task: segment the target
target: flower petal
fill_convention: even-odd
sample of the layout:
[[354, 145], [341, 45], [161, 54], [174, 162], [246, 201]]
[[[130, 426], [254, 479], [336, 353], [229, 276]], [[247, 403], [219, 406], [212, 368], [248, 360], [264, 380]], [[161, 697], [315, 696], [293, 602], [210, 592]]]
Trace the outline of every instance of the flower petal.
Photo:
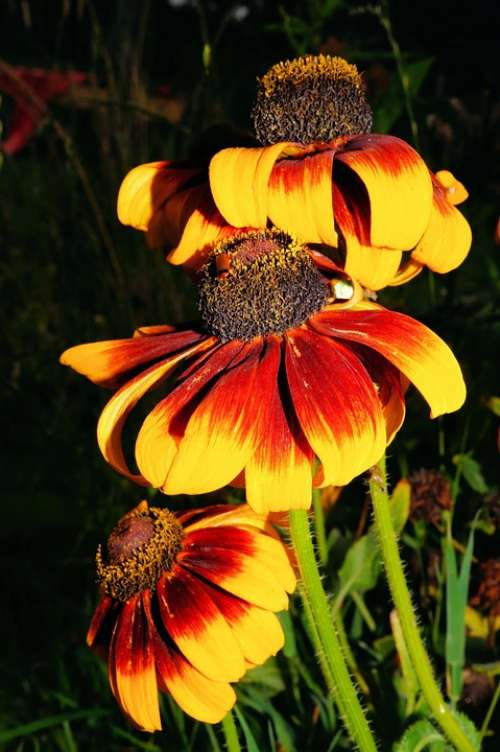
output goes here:
[[243, 657], [240, 647], [230, 628], [211, 597], [208, 588], [199, 580], [182, 567], [177, 567], [172, 577], [163, 577], [157, 584], [157, 595], [163, 624], [180, 651], [195, 668], [210, 679], [226, 682], [237, 681], [245, 672]]
[[279, 538], [272, 537], [264, 533], [228, 526], [227, 527], [207, 528], [191, 532], [185, 537], [185, 548], [190, 551], [195, 549], [224, 548], [230, 550], [236, 547], [238, 551], [253, 556], [255, 560], [268, 567], [279, 584], [285, 591], [290, 593], [294, 591], [296, 584], [295, 573], [290, 565], [286, 547]]
[[335, 184], [333, 188], [333, 201], [336, 223], [342, 234], [346, 250], [345, 271], [362, 285], [372, 290], [377, 290], [383, 288], [392, 280], [398, 269], [402, 255], [401, 251], [388, 248], [378, 248], [369, 244], [369, 229], [362, 211], [362, 203], [353, 199], [352, 190], [344, 195], [341, 189]]
[[87, 634], [86, 642], [89, 647], [92, 647], [97, 640], [100, 631], [110, 612], [114, 610], [114, 601], [110, 596], [104, 595], [101, 599], [93, 615]]
[[235, 227], [248, 227], [261, 228], [267, 226], [267, 205], [268, 183], [274, 165], [279, 156], [299, 153], [304, 150], [300, 145], [284, 142], [265, 147], [253, 148], [236, 147], [224, 149], [215, 154], [210, 163], [209, 172], [210, 185], [213, 197], [218, 209], [227, 222]]
[[275, 655], [284, 645], [284, 633], [278, 618], [275, 614], [266, 610], [250, 605], [244, 601], [220, 590], [212, 588], [211, 595], [217, 606], [230, 626], [232, 631], [238, 642], [246, 660], [257, 665], [263, 664], [271, 655]]
[[[227, 485], [242, 469], [253, 448], [255, 406], [260, 398], [254, 387], [261, 345], [257, 338], [243, 346], [205, 395], [192, 413], [163, 486], [165, 492], [171, 494], [188, 493], [192, 494], [208, 492]], [[224, 348], [229, 348], [233, 343], [228, 343]]]
[[356, 476], [377, 462], [385, 448], [385, 431], [380, 402], [370, 377], [360, 360], [345, 347], [338, 347], [338, 343], [318, 335], [311, 330], [296, 329], [286, 333], [286, 370], [294, 408], [307, 439], [323, 465], [323, 484], [345, 485]]
[[268, 337], [262, 359], [259, 365], [256, 382], [261, 399], [253, 418], [255, 429], [255, 447], [245, 466], [245, 479], [247, 503], [259, 513], [309, 507], [311, 502], [311, 476], [312, 452], [299, 426], [290, 404], [284, 404], [289, 398], [284, 382], [284, 373], [280, 378], [281, 362], [281, 350], [280, 341], [276, 338]]
[[457, 208], [448, 200], [446, 191], [435, 178], [433, 184], [434, 191], [432, 208], [428, 224], [425, 232], [411, 255], [413, 261], [427, 266], [435, 272], [446, 273], [458, 267], [465, 259], [470, 249], [472, 238], [471, 228], [465, 218]]
[[158, 683], [161, 690], [170, 693], [182, 710], [195, 719], [207, 723], [217, 723], [221, 721], [234, 704], [236, 700], [236, 695], [230, 684], [211, 680], [200, 673], [174, 649], [166, 644], [156, 632], [154, 638], [154, 645]]
[[[370, 218], [370, 245], [404, 250], [413, 248], [425, 230], [430, 214], [432, 198], [432, 185], [428, 170], [423, 160], [407, 143], [393, 136], [364, 134], [355, 137], [346, 143], [342, 149], [336, 153], [336, 159], [349, 167], [362, 182], [368, 195]], [[344, 195], [348, 195], [349, 181], [345, 185], [341, 184]]]
[[201, 363], [190, 369], [189, 375], [183, 374], [183, 381], [157, 404], [145, 419], [137, 436], [135, 451], [136, 462], [142, 475], [155, 487], [164, 487], [169, 471], [185, 432], [190, 418], [198, 403], [211, 384], [238, 355], [244, 346], [242, 342], [232, 342], [218, 347], [200, 359]]
[[[361, 343], [378, 352], [397, 367], [418, 389], [431, 407], [431, 417], [454, 411], [460, 408], [465, 399], [466, 391], [460, 367], [452, 352], [445, 342], [423, 324], [403, 314], [390, 311], [374, 304], [365, 304], [358, 309], [334, 312], [325, 312], [315, 318], [314, 326], [334, 337]], [[328, 322], [327, 328], [323, 325]]]
[[150, 390], [164, 380], [171, 371], [180, 361], [209, 346], [211, 340], [206, 341], [158, 363], [157, 363], [128, 382], [112, 396], [104, 408], [99, 419], [97, 429], [97, 438], [99, 447], [104, 457], [115, 469], [135, 482], [147, 485], [142, 476], [133, 474], [129, 469], [123, 453], [121, 436], [124, 424], [130, 412], [140, 399]]
[[308, 242], [321, 243], [336, 247], [338, 243], [338, 237], [335, 230], [332, 200], [332, 167], [334, 155], [333, 148], [309, 156], [305, 155], [298, 159], [283, 159], [275, 164], [269, 179], [268, 194], [268, 216], [275, 225], [293, 236]]
[[115, 388], [123, 384], [138, 367], [171, 354], [206, 339], [206, 335], [190, 330], [174, 332], [169, 330], [165, 333], [162, 327], [158, 333], [147, 332], [150, 328], [146, 327], [138, 330], [133, 338], [113, 340], [82, 344], [67, 349], [60, 357], [61, 364], [69, 366], [98, 385]]
[[[285, 610], [288, 606], [288, 598], [284, 588], [278, 583], [288, 577], [289, 563], [278, 560], [272, 570], [260, 562], [254, 555], [255, 549], [251, 532], [236, 528], [218, 528], [219, 537], [218, 541], [226, 545], [189, 546], [188, 541], [178, 558], [179, 563], [191, 571], [234, 595], [262, 608], [274, 611]], [[192, 535], [200, 535], [204, 530]], [[275, 570], [280, 570], [279, 576]]]
[[161, 730], [161, 724], [153, 649], [148, 621], [143, 612], [141, 599], [148, 596], [144, 594], [134, 596], [125, 603], [118, 618], [111, 642], [109, 664], [112, 677], [110, 683], [116, 698], [125, 713], [141, 730], [150, 731]]
[[195, 177], [201, 175], [203, 171], [198, 168], [187, 167], [174, 162], [158, 161], [137, 166], [130, 171], [123, 180], [119, 191], [117, 203], [117, 211], [119, 220], [122, 224], [129, 225], [139, 230], [147, 231], [156, 213], [167, 200], [181, 190], [183, 186]]
[[180, 216], [178, 238], [173, 249], [167, 256], [168, 261], [175, 265], [183, 264], [194, 270], [203, 264], [213, 245], [223, 238], [227, 238], [239, 231], [226, 222], [215, 205], [208, 185], [203, 185], [196, 191], [191, 189], [190, 200], [184, 206]]

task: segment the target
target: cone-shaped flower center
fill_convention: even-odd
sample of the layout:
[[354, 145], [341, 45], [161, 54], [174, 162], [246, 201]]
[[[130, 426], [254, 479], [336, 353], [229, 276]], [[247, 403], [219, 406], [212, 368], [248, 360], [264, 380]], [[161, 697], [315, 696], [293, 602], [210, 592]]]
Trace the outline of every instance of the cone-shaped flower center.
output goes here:
[[305, 247], [297, 244], [286, 234], [275, 230], [241, 235], [231, 241], [216, 248], [213, 255], [200, 272], [199, 285], [199, 309], [208, 331], [224, 341], [235, 340], [248, 340], [256, 336], [270, 334], [279, 334], [302, 323], [326, 304], [331, 294], [327, 281], [318, 270]]
[[162, 573], [171, 569], [182, 546], [183, 530], [175, 515], [168, 510], [148, 506], [147, 502], [142, 501], [139, 505], [120, 519], [107, 541], [107, 556], [105, 557], [100, 545], [97, 552], [96, 561], [98, 582], [104, 592], [114, 598], [124, 602], [133, 595], [148, 588], [154, 588]]
[[372, 111], [365, 98], [361, 77], [355, 65], [351, 65], [341, 58], [322, 54], [317, 56], [309, 55], [274, 65], [259, 81], [257, 99], [252, 113], [256, 135], [261, 144], [271, 144], [283, 141], [293, 141], [305, 144], [320, 141], [330, 141], [340, 136], [355, 135], [370, 132], [372, 124]]

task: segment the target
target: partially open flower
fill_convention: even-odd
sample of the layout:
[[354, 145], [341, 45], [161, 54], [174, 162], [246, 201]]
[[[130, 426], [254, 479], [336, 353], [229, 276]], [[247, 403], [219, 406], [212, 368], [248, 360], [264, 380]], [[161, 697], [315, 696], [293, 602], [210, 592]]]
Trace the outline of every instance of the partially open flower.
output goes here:
[[[147, 232], [150, 244], [172, 247], [168, 260], [194, 269], [204, 262], [214, 243], [246, 228], [266, 228], [270, 223], [302, 241], [337, 248], [346, 272], [366, 287], [375, 290], [390, 284], [402, 284], [413, 277], [425, 266], [437, 272], [447, 272], [461, 264], [470, 249], [471, 235], [469, 225], [454, 205], [465, 198], [465, 191], [455, 190], [459, 183], [445, 170], [434, 177], [416, 151], [401, 139], [388, 135], [370, 134], [371, 112], [365, 100], [362, 81], [355, 67], [338, 58], [319, 54], [275, 65], [261, 80], [254, 115], [255, 131], [263, 146], [223, 148], [210, 159], [208, 184], [206, 169], [161, 161], [137, 167], [124, 179], [118, 199], [119, 220]], [[409, 260], [403, 257], [405, 250], [411, 252]]]
[[239, 680], [248, 668], [261, 664], [284, 645], [283, 631], [275, 613], [288, 608], [288, 594], [294, 590], [295, 578], [285, 547], [266, 518], [255, 514], [247, 505], [237, 506], [220, 505], [175, 514], [165, 509], [151, 507], [144, 501], [120, 520], [108, 539], [106, 550], [99, 548], [96, 559], [98, 580], [103, 595], [88, 630], [88, 645], [106, 658], [111, 689], [122, 710], [138, 728], [147, 731], [161, 729], [158, 690], [170, 693], [183, 710], [196, 719], [210, 723], [220, 722], [237, 699], [231, 684]]
[[[432, 417], [460, 408], [466, 394], [459, 366], [448, 346], [428, 328], [409, 317], [359, 299], [356, 286], [328, 260], [315, 255], [315, 264], [308, 249], [280, 233], [250, 233], [220, 246], [199, 277], [199, 305], [204, 325], [197, 329], [160, 326], [140, 329], [134, 338], [85, 344], [68, 349], [60, 360], [99, 384], [117, 389], [100, 416], [97, 438], [104, 457], [120, 472], [138, 482], [152, 484], [168, 494], [209, 492], [231, 483], [246, 486], [248, 503], [258, 511], [307, 508], [311, 501], [311, 486], [344, 485], [378, 461], [405, 417], [404, 393], [409, 381], [415, 384], [430, 405]], [[133, 474], [124, 457], [121, 438], [125, 420], [140, 398], [172, 376], [163, 395], [145, 419], [137, 437], [135, 455], [140, 474]], [[320, 469], [312, 476], [317, 457]]]

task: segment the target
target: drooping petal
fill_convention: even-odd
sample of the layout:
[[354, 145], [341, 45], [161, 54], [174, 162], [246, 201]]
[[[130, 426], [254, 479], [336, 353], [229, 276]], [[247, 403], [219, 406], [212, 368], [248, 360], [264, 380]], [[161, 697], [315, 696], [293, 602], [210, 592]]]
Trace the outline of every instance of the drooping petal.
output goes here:
[[333, 189], [333, 203], [336, 223], [341, 232], [344, 241], [346, 254], [345, 263], [345, 271], [362, 285], [372, 290], [377, 290], [386, 286], [394, 277], [398, 269], [402, 255], [401, 251], [388, 248], [378, 248], [369, 244], [369, 216], [363, 216], [363, 203], [356, 200], [352, 189], [344, 194], [340, 187], [334, 184]]
[[[272, 571], [254, 556], [253, 537], [249, 531], [229, 527], [218, 529], [219, 540], [227, 545], [212, 545], [202, 546], [197, 544], [190, 547], [186, 541], [184, 551], [179, 554], [178, 561], [182, 566], [234, 595], [262, 608], [274, 611], [285, 610], [288, 606], [288, 596], [280, 584], [275, 570], [279, 568], [283, 572], [280, 577], [286, 577], [290, 564], [277, 561]], [[192, 535], [198, 535], [205, 531], [200, 531]]]
[[458, 267], [465, 259], [470, 249], [472, 238], [471, 228], [463, 215], [448, 199], [446, 191], [436, 179], [433, 179], [433, 203], [428, 225], [422, 237], [412, 253], [412, 260], [425, 265], [435, 272], [446, 273]]
[[[154, 407], [143, 423], [137, 437], [135, 451], [136, 462], [142, 475], [154, 486], [164, 488], [171, 466], [183, 439], [190, 418], [206, 392], [225, 369], [239, 354], [243, 348], [243, 343], [235, 341], [218, 347], [202, 360], [201, 364], [191, 369], [189, 375], [183, 374], [183, 381]], [[196, 467], [194, 473], [198, 473], [200, 469]]]
[[110, 612], [114, 610], [114, 601], [110, 596], [104, 595], [101, 599], [93, 615], [87, 634], [86, 642], [89, 647], [92, 647], [98, 638], [99, 633], [104, 623]]
[[177, 193], [190, 181], [197, 177], [201, 177], [203, 171], [198, 168], [187, 167], [178, 163], [165, 161], [159, 161], [136, 166], [127, 174], [122, 183], [118, 194], [117, 207], [118, 218], [122, 224], [129, 225], [139, 230], [148, 231], [151, 223], [156, 214], [167, 200]]
[[282, 142], [267, 147], [249, 148], [238, 147], [224, 149], [215, 154], [210, 163], [209, 170], [210, 185], [213, 197], [218, 209], [227, 222], [235, 227], [247, 227], [262, 228], [267, 226], [268, 196], [268, 183], [274, 164], [279, 157], [299, 154], [306, 148], [292, 143]]
[[98, 385], [114, 388], [123, 384], [138, 367], [167, 356], [184, 348], [188, 348], [195, 343], [206, 339], [206, 335], [190, 330], [175, 332], [170, 329], [165, 333], [162, 326], [160, 333], [153, 334], [146, 327], [138, 330], [133, 338], [110, 340], [79, 345], [67, 349], [60, 357], [61, 364], [66, 365], [85, 376]]
[[275, 655], [284, 645], [284, 633], [276, 614], [249, 604], [234, 596], [215, 588], [211, 588], [211, 596], [230, 627], [239, 644], [246, 661], [259, 665], [263, 664], [271, 655]]
[[374, 304], [363, 303], [356, 308], [344, 311], [320, 313], [314, 320], [314, 327], [334, 337], [361, 343], [378, 352], [399, 369], [418, 389], [431, 407], [431, 417], [458, 410], [465, 400], [466, 390], [459, 364], [449, 347], [433, 332], [423, 324], [403, 314], [390, 311]]
[[161, 728], [153, 647], [148, 620], [144, 614], [141, 600], [149, 596], [145, 593], [134, 596], [124, 603], [112, 637], [109, 660], [110, 683], [116, 698], [123, 710], [140, 729], [152, 732]]
[[413, 279], [423, 271], [424, 266], [410, 257], [406, 263], [400, 268], [389, 283], [389, 286], [397, 286], [405, 284]]
[[122, 429], [127, 418], [132, 409], [145, 394], [164, 380], [179, 362], [210, 345], [210, 341], [205, 339], [205, 342], [157, 363], [128, 382], [112, 396], [102, 411], [98, 421], [97, 432], [98, 445], [104, 457], [115, 469], [135, 482], [147, 485], [147, 483], [141, 475], [133, 474], [129, 469], [123, 453], [122, 442]]
[[[366, 190], [369, 204], [370, 220], [370, 245], [401, 250], [407, 250], [414, 247], [424, 232], [430, 215], [432, 199], [432, 185], [428, 170], [423, 160], [407, 143], [393, 136], [365, 134], [352, 138], [336, 154], [336, 159], [346, 165], [359, 178]], [[340, 183], [345, 196], [349, 191], [349, 178], [345, 184]]]
[[[261, 397], [256, 392], [256, 376], [261, 345], [258, 338], [245, 344], [202, 398], [190, 417], [163, 486], [164, 491], [169, 494], [188, 493], [194, 494], [208, 492], [227, 485], [243, 468], [254, 446], [254, 423], [255, 407]], [[224, 348], [228, 348], [235, 343], [228, 343]]]
[[275, 164], [269, 179], [268, 192], [268, 216], [276, 226], [295, 237], [307, 242], [320, 243], [336, 247], [338, 243], [338, 238], [334, 224], [334, 214], [332, 202], [332, 168], [334, 152], [331, 148], [309, 156], [305, 155], [298, 159], [282, 159]]
[[213, 680], [227, 682], [238, 681], [245, 672], [242, 651], [231, 630], [202, 581], [192, 575], [182, 567], [177, 567], [173, 578], [163, 577], [157, 584], [157, 595], [161, 616], [164, 626], [177, 647], [190, 663], [204, 675]]
[[190, 550], [214, 548], [231, 550], [236, 546], [238, 550], [252, 556], [271, 571], [277, 582], [285, 591], [291, 593], [295, 589], [296, 579], [284, 546], [281, 540], [259, 532], [229, 526], [224, 527], [199, 529], [188, 534], [185, 539], [185, 547]]
[[281, 345], [277, 338], [267, 337], [264, 354], [258, 368], [256, 383], [261, 399], [256, 412], [253, 417], [255, 428], [255, 447], [245, 466], [245, 477], [246, 493], [248, 504], [259, 513], [309, 507], [311, 502], [311, 473], [312, 453], [298, 424], [291, 405], [284, 403], [289, 398], [284, 386], [284, 372], [280, 378], [281, 364]]
[[197, 720], [207, 723], [217, 723], [221, 721], [234, 704], [236, 700], [236, 695], [230, 684], [209, 679], [194, 668], [174, 647], [167, 644], [160, 636], [156, 630], [154, 636], [154, 648], [159, 688], [164, 691], [170, 693], [182, 710]]
[[295, 329], [286, 334], [286, 371], [294, 408], [303, 431], [323, 466], [323, 484], [344, 485], [378, 461], [385, 448], [385, 429], [380, 402], [370, 377], [362, 363], [352, 352], [329, 339], [318, 335], [311, 330]]
[[459, 181], [455, 177], [449, 170], [441, 170], [435, 173], [435, 177], [439, 182], [441, 186], [445, 189], [447, 198], [450, 203], [454, 205], [458, 205], [467, 199], [469, 194], [464, 185]]
[[168, 261], [175, 265], [184, 264], [187, 268], [195, 269], [202, 265], [214, 244], [240, 231], [226, 222], [215, 205], [208, 184], [200, 187], [197, 193], [191, 191], [190, 201], [184, 207], [184, 211], [180, 214], [181, 223], [179, 227], [178, 238], [172, 251], [167, 256]]
[[390, 444], [403, 423], [406, 411], [404, 394], [409, 384], [408, 380], [390, 363], [375, 351], [363, 346], [352, 343], [350, 346], [361, 359], [377, 388], [378, 394], [382, 407], [386, 428], [387, 445]]

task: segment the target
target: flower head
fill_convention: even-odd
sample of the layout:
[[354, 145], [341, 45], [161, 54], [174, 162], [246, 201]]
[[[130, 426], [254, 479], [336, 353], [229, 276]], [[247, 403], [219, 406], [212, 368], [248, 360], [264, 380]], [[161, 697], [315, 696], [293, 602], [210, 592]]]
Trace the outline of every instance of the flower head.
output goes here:
[[[134, 338], [81, 345], [65, 351], [60, 360], [99, 384], [117, 389], [100, 416], [97, 438], [103, 455], [117, 470], [140, 483], [149, 483], [168, 494], [209, 492], [231, 483], [246, 486], [248, 503], [258, 512], [309, 507], [312, 486], [343, 485], [376, 463], [404, 419], [404, 393], [409, 382], [414, 383], [430, 405], [433, 416], [459, 409], [465, 397], [465, 388], [458, 363], [445, 343], [419, 322], [356, 297], [357, 288], [326, 259], [314, 254], [317, 263], [308, 265], [308, 250], [271, 232], [241, 236], [221, 249], [202, 272], [199, 299], [205, 326], [195, 329], [162, 326], [139, 329]], [[125, 459], [121, 438], [127, 416], [143, 395], [166, 381], [166, 391], [145, 419], [136, 439], [135, 458], [140, 474], [131, 471]], [[258, 284], [252, 284], [251, 273], [256, 263]], [[316, 457], [321, 465], [315, 473]]]
[[207, 167], [158, 162], [137, 167], [123, 180], [118, 199], [118, 217], [124, 223], [147, 232], [149, 244], [170, 247], [169, 262], [199, 269], [218, 242], [249, 228], [265, 229], [270, 223], [302, 242], [330, 247], [348, 275], [372, 290], [409, 281], [426, 266], [439, 273], [448, 272], [461, 264], [471, 247], [471, 227], [454, 205], [467, 197], [462, 185], [446, 170], [433, 175], [415, 150], [401, 139], [388, 135], [370, 134], [371, 114], [364, 98], [362, 83], [355, 67], [338, 58], [320, 55], [277, 64], [260, 81], [254, 113], [255, 130], [263, 146], [223, 148], [215, 154]]
[[198, 720], [213, 723], [220, 721], [237, 699], [230, 683], [239, 680], [248, 668], [262, 663], [282, 647], [284, 640], [282, 629], [274, 612], [288, 608], [288, 595], [295, 587], [295, 577], [284, 546], [266, 518], [256, 515], [246, 506], [216, 506], [175, 514], [165, 509], [151, 507], [144, 501], [120, 520], [108, 539], [106, 550], [97, 549], [97, 574], [102, 596], [91, 623], [87, 638], [88, 645], [106, 658], [111, 689], [122, 710], [137, 727], [150, 732], [161, 728], [157, 690], [170, 693], [184, 711]]

